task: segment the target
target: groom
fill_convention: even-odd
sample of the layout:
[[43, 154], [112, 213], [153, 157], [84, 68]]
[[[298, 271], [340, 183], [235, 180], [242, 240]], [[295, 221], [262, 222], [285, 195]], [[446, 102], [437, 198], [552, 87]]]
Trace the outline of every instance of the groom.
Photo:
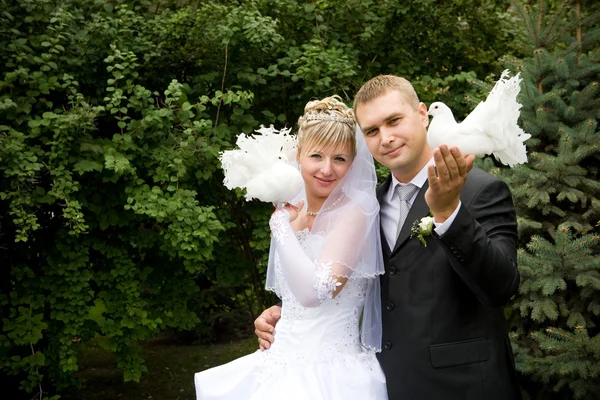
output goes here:
[[[390, 400], [421, 399], [469, 400], [514, 399], [519, 397], [503, 307], [517, 290], [519, 279], [516, 263], [516, 217], [509, 189], [503, 182], [476, 168], [472, 168], [474, 157], [462, 155], [458, 149], [443, 145], [435, 149], [429, 147], [426, 140], [428, 121], [427, 108], [419, 100], [411, 84], [405, 79], [390, 75], [381, 75], [365, 83], [355, 97], [355, 114], [371, 153], [376, 160], [390, 169], [391, 174], [376, 192], [381, 205], [382, 244], [387, 273], [382, 277], [383, 348], [378, 358], [385, 373]], [[272, 330], [280, 314], [276, 306], [265, 311], [254, 323], [261, 348], [267, 348], [273, 340]], [[426, 246], [416, 237], [411, 237], [411, 226], [431, 212], [434, 218], [434, 226], [430, 234], [423, 236]]]

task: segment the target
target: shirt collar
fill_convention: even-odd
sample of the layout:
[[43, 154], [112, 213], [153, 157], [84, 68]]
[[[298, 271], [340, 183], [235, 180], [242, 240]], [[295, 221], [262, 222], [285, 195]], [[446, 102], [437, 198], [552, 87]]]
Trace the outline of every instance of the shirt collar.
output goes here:
[[[428, 176], [428, 167], [434, 164], [433, 156], [428, 162], [419, 172], [409, 183], [414, 185], [421, 189], [427, 180]], [[403, 186], [407, 184], [398, 181], [392, 173], [392, 181], [390, 185], [388, 190], [387, 197], [388, 202], [391, 202], [393, 198], [396, 186], [399, 185]]]

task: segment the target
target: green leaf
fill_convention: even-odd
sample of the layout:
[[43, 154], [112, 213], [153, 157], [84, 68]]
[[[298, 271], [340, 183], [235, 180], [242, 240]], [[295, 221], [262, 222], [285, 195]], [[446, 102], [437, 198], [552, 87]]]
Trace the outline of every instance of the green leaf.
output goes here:
[[81, 175], [86, 172], [95, 171], [101, 172], [103, 168], [102, 164], [95, 161], [85, 159], [81, 159], [83, 160], [79, 160], [73, 167], [76, 172], [77, 172]]

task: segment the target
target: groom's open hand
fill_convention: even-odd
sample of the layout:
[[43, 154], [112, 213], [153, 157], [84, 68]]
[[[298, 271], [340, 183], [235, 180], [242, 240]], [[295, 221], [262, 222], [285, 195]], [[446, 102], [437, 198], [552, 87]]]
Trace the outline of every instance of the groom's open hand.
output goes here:
[[429, 187], [425, 195], [425, 199], [437, 223], [443, 223], [451, 216], [458, 206], [460, 193], [467, 179], [468, 172], [472, 169], [475, 157], [472, 155], [463, 156], [459, 149], [454, 146], [450, 148], [446, 145], [441, 145], [433, 151], [435, 166], [431, 165], [428, 169], [428, 177]]
[[281, 307], [276, 305], [263, 311], [263, 312], [254, 322], [256, 337], [257, 335], [260, 350], [263, 351], [269, 348], [274, 340], [275, 325], [281, 316]]

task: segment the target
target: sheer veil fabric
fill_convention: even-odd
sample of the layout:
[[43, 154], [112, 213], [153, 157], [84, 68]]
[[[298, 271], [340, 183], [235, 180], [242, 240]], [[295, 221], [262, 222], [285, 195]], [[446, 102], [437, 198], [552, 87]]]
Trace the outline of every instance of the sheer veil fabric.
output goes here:
[[[278, 210], [271, 216], [270, 223], [272, 238], [267, 274], [266, 289], [276, 292], [283, 302], [282, 313], [277, 325], [275, 342], [265, 351], [259, 350], [225, 364], [196, 373], [194, 377], [197, 400], [278, 400], [282, 399], [297, 400], [321, 399], [328, 400], [367, 399], [388, 400], [385, 376], [376, 356], [381, 347], [380, 275], [384, 272], [380, 243], [379, 220], [379, 207], [375, 194], [376, 177], [373, 161], [360, 131], [357, 131], [357, 153], [347, 173], [332, 192], [315, 218], [311, 231], [293, 232], [288, 210]], [[336, 279], [341, 276], [349, 278], [337, 294], [341, 282]], [[304, 193], [294, 200], [294, 204], [305, 197]]]
[[[343, 276], [349, 279], [366, 279], [367, 283], [361, 329], [361, 342], [364, 347], [372, 351], [381, 351], [381, 342], [382, 330], [381, 326], [380, 277], [384, 272], [379, 223], [379, 206], [375, 193], [377, 181], [373, 159], [369, 151], [360, 128], [356, 126], [357, 153], [348, 172], [326, 200], [321, 209], [326, 211], [318, 214], [315, 219], [310, 234], [323, 236], [324, 244], [319, 254], [314, 261], [316, 265], [335, 265], [333, 276]], [[279, 294], [275, 271], [276, 249], [273, 236], [271, 243], [267, 274], [266, 289]], [[291, 203], [295, 204], [301, 200], [306, 200], [305, 190], [303, 190]]]

